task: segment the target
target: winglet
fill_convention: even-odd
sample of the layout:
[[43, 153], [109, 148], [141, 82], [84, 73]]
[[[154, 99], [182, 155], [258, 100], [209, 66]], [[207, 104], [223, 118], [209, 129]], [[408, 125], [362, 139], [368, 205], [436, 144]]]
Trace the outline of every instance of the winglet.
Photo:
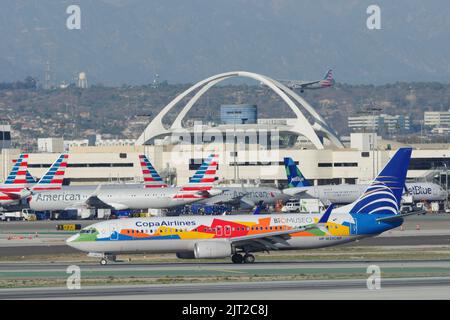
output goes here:
[[334, 207], [334, 204], [330, 204], [328, 208], [327, 208], [325, 212], [320, 219], [318, 223], [325, 223], [327, 222], [332, 211]]

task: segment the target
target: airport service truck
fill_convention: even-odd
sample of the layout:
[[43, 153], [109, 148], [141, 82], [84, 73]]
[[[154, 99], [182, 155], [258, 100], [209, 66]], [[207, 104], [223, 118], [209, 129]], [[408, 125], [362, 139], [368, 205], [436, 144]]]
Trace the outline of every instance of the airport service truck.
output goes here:
[[36, 216], [32, 210], [26, 209], [22, 209], [21, 211], [17, 211], [5, 212], [0, 213], [0, 220], [3, 221], [16, 221], [25, 220], [29, 221], [32, 220], [36, 220]]
[[324, 208], [324, 206], [320, 200], [318, 199], [291, 199], [286, 202], [286, 203], [284, 207], [282, 207], [282, 212], [294, 212], [301, 213], [322, 212]]

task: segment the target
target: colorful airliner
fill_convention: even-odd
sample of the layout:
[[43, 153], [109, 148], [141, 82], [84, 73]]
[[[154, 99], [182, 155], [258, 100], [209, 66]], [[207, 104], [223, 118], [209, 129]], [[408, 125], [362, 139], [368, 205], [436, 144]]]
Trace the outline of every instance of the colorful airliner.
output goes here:
[[[284, 161], [288, 183], [288, 188], [283, 190], [283, 193], [298, 198], [313, 198], [320, 199], [322, 203], [326, 205], [330, 203], [341, 204], [349, 203], [355, 201], [364, 191], [368, 186], [368, 184], [352, 184], [330, 185], [321, 185], [313, 186], [305, 177], [292, 159], [287, 157]], [[435, 183], [427, 182], [407, 182], [404, 187], [412, 196], [413, 201], [442, 201], [446, 199], [447, 193], [442, 187]]]
[[[159, 209], [163, 209], [172, 208], [177, 206], [190, 204], [221, 193], [222, 191], [213, 188], [215, 182], [218, 163], [218, 155], [214, 154], [207, 158], [187, 184], [181, 187], [169, 187], [157, 181], [160, 186], [156, 187], [148, 187], [150, 183], [143, 188], [142, 184], [127, 185], [98, 185], [65, 187], [57, 190], [34, 191], [29, 201], [29, 205], [30, 209], [38, 211], [47, 210], [64, 210], [86, 208], [107, 208], [116, 210], [135, 209], [146, 209], [150, 208]], [[156, 182], [154, 180], [148, 182]]]
[[65, 240], [69, 246], [89, 253], [90, 256], [101, 257], [100, 263], [105, 264], [110, 260], [114, 260], [117, 254], [146, 252], [153, 253], [175, 253], [180, 258], [221, 258], [230, 257], [233, 263], [251, 263], [256, 260], [252, 252], [289, 249], [308, 249], [326, 247], [345, 243], [359, 239], [374, 236], [402, 225], [405, 214], [399, 214], [400, 203], [411, 153], [411, 148], [400, 148], [379, 174], [354, 203], [335, 209], [331, 204], [324, 214], [289, 214], [210, 216], [193, 216], [137, 218], [99, 222], [85, 228], [79, 233]]

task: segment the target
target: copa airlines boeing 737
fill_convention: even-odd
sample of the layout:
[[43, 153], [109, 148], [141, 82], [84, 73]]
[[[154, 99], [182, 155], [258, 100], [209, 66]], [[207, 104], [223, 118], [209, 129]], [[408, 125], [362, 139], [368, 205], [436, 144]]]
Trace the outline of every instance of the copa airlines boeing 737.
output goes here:
[[368, 185], [364, 193], [353, 203], [336, 209], [331, 205], [324, 214], [288, 214], [254, 215], [158, 217], [152, 218], [135, 218], [100, 222], [87, 227], [77, 234], [72, 236], [66, 241], [69, 246], [87, 252], [92, 256], [102, 257], [101, 264], [106, 264], [109, 259], [115, 259], [115, 255], [124, 253], [153, 252], [174, 252], [180, 258], [221, 258], [230, 257], [234, 263], [254, 262], [253, 252], [286, 249], [306, 249], [326, 247], [345, 243], [366, 237], [374, 236], [402, 225], [404, 216], [398, 212], [412, 149], [405, 148], [398, 150], [372, 183]]
[[[323, 185], [313, 186], [304, 176], [291, 158], [284, 158], [284, 162], [288, 181], [289, 188], [283, 190], [283, 193], [296, 197], [302, 198], [316, 198], [325, 204], [331, 203], [338, 204], [344, 204], [353, 202], [361, 195], [368, 186], [367, 184], [361, 184]], [[406, 190], [412, 195], [413, 201], [442, 201], [446, 199], [447, 194], [445, 190], [435, 183], [425, 182], [414, 182], [412, 183], [405, 183]]]
[[218, 155], [210, 155], [191, 179], [189, 183], [182, 187], [168, 187], [155, 180], [158, 185], [149, 185], [147, 180], [144, 188], [142, 185], [124, 186], [119, 185], [113, 186], [90, 186], [68, 187], [52, 191], [38, 191], [33, 193], [29, 200], [29, 205], [30, 209], [38, 211], [47, 210], [53, 211], [74, 209], [90, 207], [101, 208], [108, 208], [117, 210], [132, 209], [146, 209], [150, 208], [159, 209], [163, 209], [190, 204], [221, 193], [222, 191], [213, 189], [218, 162], [217, 163]]

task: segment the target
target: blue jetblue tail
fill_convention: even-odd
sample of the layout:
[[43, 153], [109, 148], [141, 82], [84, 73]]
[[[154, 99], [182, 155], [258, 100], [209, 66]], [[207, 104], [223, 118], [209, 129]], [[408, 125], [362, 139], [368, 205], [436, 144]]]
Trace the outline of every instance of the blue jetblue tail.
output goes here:
[[311, 186], [310, 182], [306, 179], [296, 165], [292, 158], [288, 157], [284, 157], [284, 164], [288, 181], [288, 187], [306, 187]]
[[362, 195], [353, 203], [349, 205], [350, 209], [350, 213], [365, 214], [397, 215], [399, 213], [400, 203], [405, 183], [408, 168], [411, 156], [412, 150], [411, 148], [400, 148], [395, 154], [378, 175], [370, 184]]

